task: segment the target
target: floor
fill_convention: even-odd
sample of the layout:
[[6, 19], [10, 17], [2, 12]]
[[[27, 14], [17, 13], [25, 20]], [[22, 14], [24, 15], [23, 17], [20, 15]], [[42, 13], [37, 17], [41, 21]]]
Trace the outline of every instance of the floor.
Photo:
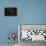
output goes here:
[[[0, 44], [0, 46], [8, 46], [8, 44]], [[14, 45], [15, 46], [18, 46], [18, 44], [17, 44]], [[12, 46], [13, 45], [9, 45]]]
[[[31, 40], [25, 41], [26, 40], [21, 40], [19, 44], [15, 44], [14, 46], [46, 46], [46, 42], [44, 41], [36, 41], [32, 42]], [[0, 46], [8, 46], [8, 44], [0, 44]], [[10, 46], [11, 46], [11, 45], [10, 44]]]
[[25, 41], [26, 40], [21, 40], [20, 45], [21, 46], [46, 46], [46, 42], [44, 41], [34, 41], [32, 42], [31, 40]]

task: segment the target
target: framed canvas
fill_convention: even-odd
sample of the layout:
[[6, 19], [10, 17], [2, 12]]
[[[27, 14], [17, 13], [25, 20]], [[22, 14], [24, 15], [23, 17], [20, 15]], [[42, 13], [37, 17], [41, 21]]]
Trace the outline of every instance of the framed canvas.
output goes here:
[[4, 8], [5, 16], [17, 16], [17, 8], [15, 7], [6, 7]]

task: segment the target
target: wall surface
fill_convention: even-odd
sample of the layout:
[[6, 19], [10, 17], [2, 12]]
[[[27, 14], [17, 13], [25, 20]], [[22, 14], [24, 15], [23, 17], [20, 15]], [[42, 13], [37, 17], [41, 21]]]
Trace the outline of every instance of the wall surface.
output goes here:
[[[18, 24], [46, 24], [46, 0], [0, 0], [0, 44], [7, 44], [8, 43], [8, 39], [7, 39], [9, 32], [16, 32], [17, 33], [18, 32], [17, 27]], [[18, 11], [18, 16], [14, 16], [8, 17], [10, 16], [4, 16], [4, 8], [7, 7], [17, 7]], [[16, 41], [17, 43], [17, 40]]]

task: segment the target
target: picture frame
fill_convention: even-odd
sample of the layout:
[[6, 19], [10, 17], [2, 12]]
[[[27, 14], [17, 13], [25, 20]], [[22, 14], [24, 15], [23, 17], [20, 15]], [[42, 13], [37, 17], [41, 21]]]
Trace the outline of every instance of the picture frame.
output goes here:
[[6, 7], [5, 6], [4, 11], [5, 16], [17, 16], [17, 8], [15, 7]]

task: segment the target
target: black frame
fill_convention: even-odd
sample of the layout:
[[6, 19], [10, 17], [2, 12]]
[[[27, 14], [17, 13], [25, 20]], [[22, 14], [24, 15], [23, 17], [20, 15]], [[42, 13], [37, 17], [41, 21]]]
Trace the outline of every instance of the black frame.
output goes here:
[[4, 10], [5, 14], [4, 12], [5, 16], [17, 16], [17, 8], [15, 7], [6, 7]]

